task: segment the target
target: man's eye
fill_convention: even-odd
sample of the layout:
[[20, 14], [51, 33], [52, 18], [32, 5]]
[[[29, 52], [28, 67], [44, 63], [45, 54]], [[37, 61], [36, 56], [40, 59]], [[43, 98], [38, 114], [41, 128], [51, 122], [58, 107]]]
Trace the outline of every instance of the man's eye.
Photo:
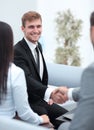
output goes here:
[[32, 29], [37, 28], [41, 28], [41, 25], [36, 25], [38, 26], [30, 26], [28, 27]]
[[41, 28], [41, 25], [38, 25], [37, 28]]

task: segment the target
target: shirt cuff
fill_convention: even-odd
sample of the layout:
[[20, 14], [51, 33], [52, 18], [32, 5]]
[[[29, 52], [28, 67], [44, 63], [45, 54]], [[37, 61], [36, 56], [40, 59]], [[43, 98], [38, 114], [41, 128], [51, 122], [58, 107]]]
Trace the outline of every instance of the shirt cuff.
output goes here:
[[42, 117], [40, 117], [40, 124], [43, 124], [44, 122]]
[[52, 91], [56, 89], [57, 87], [56, 86], [48, 85], [48, 87], [45, 93], [44, 99], [47, 103], [49, 101]]
[[74, 88], [69, 88], [68, 93], [68, 98], [69, 100], [73, 100], [72, 91], [73, 93]]

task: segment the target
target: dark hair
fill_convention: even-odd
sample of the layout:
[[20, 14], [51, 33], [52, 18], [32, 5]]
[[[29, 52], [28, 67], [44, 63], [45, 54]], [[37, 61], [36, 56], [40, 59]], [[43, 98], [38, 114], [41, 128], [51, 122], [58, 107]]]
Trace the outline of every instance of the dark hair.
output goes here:
[[90, 18], [90, 25], [93, 26], [94, 26], [94, 12], [92, 12]]
[[7, 79], [9, 66], [13, 59], [13, 33], [11, 28], [10, 25], [4, 22], [0, 21], [0, 104], [1, 102], [1, 101], [4, 95], [6, 95], [7, 91]]
[[35, 11], [28, 11], [30, 12], [26, 12], [22, 17], [22, 26], [26, 27], [25, 26], [26, 21], [30, 21], [30, 22], [34, 20], [39, 19], [42, 21], [41, 15]]

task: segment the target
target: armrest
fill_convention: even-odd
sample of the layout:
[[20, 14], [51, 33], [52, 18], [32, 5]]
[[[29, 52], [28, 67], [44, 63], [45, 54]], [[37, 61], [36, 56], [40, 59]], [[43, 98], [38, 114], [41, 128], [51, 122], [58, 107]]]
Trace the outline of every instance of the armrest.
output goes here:
[[1, 116], [0, 119], [0, 130], [49, 130], [46, 128], [41, 127], [43, 126], [36, 126], [25, 122], [12, 119], [11, 119]]

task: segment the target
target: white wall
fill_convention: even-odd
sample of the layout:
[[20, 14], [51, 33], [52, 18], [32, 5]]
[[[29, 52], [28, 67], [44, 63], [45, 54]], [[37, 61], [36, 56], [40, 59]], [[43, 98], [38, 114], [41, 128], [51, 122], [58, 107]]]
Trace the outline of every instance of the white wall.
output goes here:
[[54, 20], [56, 17], [56, 13], [59, 11], [65, 11], [65, 10], [70, 8], [70, 9], [75, 17], [78, 19], [82, 19], [83, 21], [83, 25], [82, 36], [79, 40], [78, 43], [80, 47], [80, 51], [82, 59], [82, 67], [84, 67], [91, 63], [92, 62], [94, 57], [93, 56], [93, 51], [89, 36], [89, 27], [90, 29], [89, 23], [90, 13], [91, 13], [93, 9], [94, 1], [92, 0], [70, 0], [72, 1], [66, 0], [38, 0], [38, 9], [41, 14], [42, 14], [43, 20], [43, 36], [45, 40], [45, 46], [44, 44], [45, 50], [45, 55], [46, 59], [50, 62], [53, 62], [54, 56], [54, 51], [57, 46], [55, 38], [56, 33], [55, 32], [55, 24]]
[[15, 43], [22, 38], [23, 35], [21, 29], [20, 30], [21, 24], [21, 18], [24, 13], [30, 10], [36, 10], [37, 6], [37, 0], [0, 0], [0, 21], [4, 21], [7, 22], [12, 26], [14, 34], [14, 43]]
[[20, 28], [21, 24], [21, 18], [24, 13], [30, 10], [35, 10], [40, 12], [38, 13], [41, 13], [43, 20], [43, 39], [42, 39], [44, 43], [43, 45], [44, 49], [44, 53], [45, 57], [49, 62], [53, 62], [54, 56], [54, 51], [57, 46], [55, 38], [56, 33], [55, 32], [55, 23], [54, 21], [56, 17], [56, 12], [65, 10], [64, 11], [69, 8], [70, 8], [73, 14], [79, 19], [79, 18], [83, 20], [84, 21], [83, 26], [82, 36], [78, 43], [80, 47], [80, 51], [82, 59], [82, 66], [84, 67], [91, 63], [93, 60], [93, 51], [92, 47], [90, 43], [89, 34], [89, 21], [90, 13], [92, 12], [94, 3], [94, 0], [0, 0], [0, 20], [3, 21], [7, 22], [12, 26], [14, 34], [14, 43], [15, 43], [23, 37], [23, 34]]

